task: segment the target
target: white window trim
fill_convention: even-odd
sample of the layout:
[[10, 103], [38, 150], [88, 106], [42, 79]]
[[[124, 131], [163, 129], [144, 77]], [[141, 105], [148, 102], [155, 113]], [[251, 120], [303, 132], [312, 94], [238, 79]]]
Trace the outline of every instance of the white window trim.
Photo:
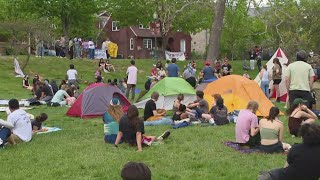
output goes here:
[[121, 29], [117, 26], [113, 24], [118, 23], [119, 23], [119, 21], [112, 21], [112, 31], [118, 31]]
[[130, 50], [134, 50], [134, 39], [132, 38], [131, 37], [129, 42]]
[[143, 24], [139, 24], [139, 29], [144, 29], [144, 28]]
[[[152, 39], [151, 39], [145, 38], [147, 39], [143, 39], [143, 45], [144, 49], [148, 49], [152, 49]], [[147, 42], [150, 41], [150, 47], [151, 48], [146, 47], [148, 48], [145, 47], [145, 43], [144, 43], [146, 40]], [[147, 43], [147, 47], [149, 45], [149, 43]]]

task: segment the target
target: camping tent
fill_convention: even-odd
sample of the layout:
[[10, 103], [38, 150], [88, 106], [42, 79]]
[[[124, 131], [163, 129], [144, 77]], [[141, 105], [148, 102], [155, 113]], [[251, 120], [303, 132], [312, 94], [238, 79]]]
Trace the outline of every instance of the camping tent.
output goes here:
[[158, 109], [161, 109], [170, 110], [173, 108], [173, 104], [179, 94], [184, 94], [184, 99], [183, 104], [187, 104], [192, 102], [196, 99], [195, 94], [195, 90], [188, 82], [181, 78], [173, 77], [166, 77], [151, 88], [141, 99], [141, 101], [136, 103], [135, 105], [139, 108], [145, 108], [145, 105], [148, 100], [150, 100], [151, 94], [155, 91], [156, 91], [161, 95], [156, 103]]
[[210, 107], [212, 105], [214, 100], [212, 95], [219, 94], [223, 97], [225, 106], [227, 107], [229, 112], [236, 110], [246, 109], [247, 103], [251, 100], [256, 100], [259, 104], [259, 108], [257, 112], [257, 116], [268, 116], [269, 110], [273, 105], [271, 101], [266, 97], [261, 89], [258, 84], [254, 81], [239, 75], [228, 75], [230, 76], [225, 76], [213, 82], [208, 84], [204, 89], [205, 97], [204, 97], [208, 102]]
[[[274, 67], [273, 60], [274, 58], [278, 58], [281, 64], [282, 68], [282, 80], [280, 84], [279, 83], [280, 96], [280, 100], [282, 101], [286, 101], [287, 93], [287, 89], [285, 83], [285, 71], [287, 66], [285, 65], [288, 63], [288, 59], [284, 53], [281, 48], [278, 48], [278, 49], [272, 57], [267, 63], [267, 69], [272, 75], [272, 71], [273, 65]], [[259, 73], [254, 80], [260, 84], [261, 79], [260, 81]], [[273, 88], [273, 81], [271, 81], [270, 84], [270, 88]], [[274, 90], [274, 94], [270, 95], [271, 97], [275, 97], [275, 92]]]
[[120, 100], [120, 104], [123, 106], [123, 110], [126, 111], [127, 110], [130, 103], [122, 93], [120, 89], [114, 86], [109, 85], [102, 83], [94, 83], [86, 88], [81, 94], [72, 107], [68, 110], [67, 115], [70, 116], [85, 118], [95, 117], [103, 115], [103, 113], [105, 113], [107, 108], [110, 103], [111, 98], [117, 98]]

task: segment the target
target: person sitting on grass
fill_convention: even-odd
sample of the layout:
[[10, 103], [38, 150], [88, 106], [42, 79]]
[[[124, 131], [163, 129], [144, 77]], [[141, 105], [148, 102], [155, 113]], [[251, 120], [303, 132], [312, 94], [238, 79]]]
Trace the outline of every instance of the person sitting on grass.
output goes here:
[[203, 82], [205, 83], [209, 83], [214, 81], [218, 79], [219, 78], [217, 74], [215, 73], [214, 69], [210, 66], [210, 62], [208, 60], [206, 63], [205, 61], [205, 66], [202, 71], [203, 71]]
[[71, 96], [64, 90], [66, 89], [62, 89], [58, 91], [53, 97], [50, 103], [51, 106], [60, 106], [58, 105], [62, 106], [67, 105], [66, 98], [68, 98]]
[[299, 180], [303, 179], [314, 180], [318, 180], [320, 177], [320, 172], [318, 167], [320, 160], [320, 126], [317, 124], [312, 124], [306, 123], [301, 126], [300, 133], [302, 140], [302, 144], [297, 144], [293, 145], [289, 152], [287, 156], [287, 161], [285, 164], [284, 168], [275, 169], [268, 171], [261, 171], [258, 177], [258, 180]]
[[208, 103], [204, 98], [204, 92], [202, 91], [196, 91], [196, 96], [197, 100], [192, 103], [190, 103], [187, 107], [188, 109], [192, 109], [190, 110], [192, 111], [188, 110], [188, 114], [194, 116], [196, 118], [201, 118], [203, 113], [206, 114], [209, 112], [209, 107]]
[[252, 148], [260, 145], [260, 137], [258, 123], [258, 119], [256, 115], [256, 111], [257, 111], [259, 106], [257, 102], [255, 101], [249, 101], [249, 102], [246, 109], [242, 110], [240, 110], [237, 120], [236, 125], [236, 142], [241, 146], [244, 148]]
[[318, 119], [315, 113], [314, 113], [304, 104], [307, 104], [309, 102], [300, 98], [296, 98], [291, 106], [291, 107], [288, 112], [289, 118], [288, 123], [290, 134], [296, 136], [298, 135], [299, 129], [302, 124], [309, 123], [314, 123], [316, 119]]
[[160, 79], [162, 78], [163, 79], [162, 77], [166, 77], [167, 75], [165, 71], [162, 66], [159, 68], [158, 67], [158, 71], [157, 78]]
[[148, 166], [142, 163], [132, 162], [128, 162], [123, 168], [121, 171], [121, 178], [124, 180], [151, 180], [151, 172]]
[[25, 88], [29, 90], [32, 90], [33, 88], [34, 87], [30, 86], [29, 80], [29, 76], [27, 75], [25, 75], [23, 79], [22, 85], [24, 89]]
[[98, 65], [98, 67], [104, 66], [105, 64], [104, 59], [102, 58], [100, 58]]
[[48, 131], [47, 129], [43, 128], [42, 127], [42, 123], [48, 119], [48, 115], [45, 113], [41, 113], [40, 115], [35, 118], [35, 120], [31, 121], [32, 128], [32, 132], [34, 133], [39, 132], [44, 132]]
[[114, 73], [115, 72], [115, 68], [114, 68], [113, 64], [111, 64], [110, 60], [106, 60], [105, 67], [105, 69], [109, 72], [111, 72], [111, 69]]
[[173, 109], [173, 113], [176, 113], [174, 112], [178, 111], [179, 108], [182, 103], [182, 102], [184, 99], [184, 95], [180, 93], [177, 97], [178, 98], [174, 101], [172, 111]]
[[155, 64], [154, 64], [152, 69], [151, 70], [151, 77], [156, 78], [157, 78], [157, 69]]
[[97, 78], [99, 76], [103, 77], [102, 76], [102, 72], [104, 68], [105, 67], [101, 66], [99, 67], [98, 67], [95, 73], [95, 78]]
[[166, 111], [164, 110], [157, 110], [156, 103], [156, 101], [158, 101], [160, 95], [159, 94], [157, 91], [154, 91], [151, 96], [151, 99], [147, 101], [147, 102], [144, 109], [144, 125], [157, 125], [168, 124], [172, 124], [172, 120], [169, 118], [165, 117]]
[[164, 134], [157, 138], [156, 136], [147, 136], [145, 135], [144, 124], [142, 120], [140, 120], [139, 116], [139, 112], [136, 106], [132, 105], [128, 107], [128, 111], [126, 116], [125, 114], [121, 119], [119, 125], [119, 131], [117, 135], [116, 141], [114, 145], [116, 147], [117, 147], [121, 140], [128, 144], [132, 146], [137, 146], [138, 150], [138, 151], [142, 151], [142, 145], [144, 144], [151, 145], [152, 142], [156, 140], [161, 140], [166, 139], [170, 134], [169, 130], [168, 132], [167, 130]]
[[290, 145], [286, 144], [287, 143], [282, 143], [284, 128], [283, 122], [278, 118], [280, 111], [278, 107], [272, 107], [269, 112], [269, 116], [266, 118], [260, 120], [259, 125], [260, 132], [261, 138], [261, 145], [260, 147], [263, 152], [268, 153], [281, 153], [290, 148]]
[[122, 105], [121, 107], [119, 99], [115, 98], [114, 98], [110, 101], [110, 105], [108, 107], [108, 111], [103, 114], [104, 130], [104, 135], [105, 133], [104, 139], [106, 143], [109, 143], [114, 144], [116, 140], [117, 135], [119, 130], [119, 124], [120, 120], [124, 114], [122, 110]]
[[178, 111], [176, 111], [173, 115], [172, 120], [174, 121], [178, 121], [188, 118], [188, 114], [186, 112], [186, 106], [182, 104], [181, 103], [178, 109]]
[[0, 148], [3, 148], [6, 143], [8, 142], [12, 145], [16, 145], [17, 143], [28, 142], [32, 139], [32, 131], [31, 122], [27, 114], [24, 110], [20, 109], [19, 108], [19, 101], [16, 99], [11, 99], [8, 104], [9, 105], [9, 109], [11, 113], [8, 116], [6, 121], [0, 119]]
[[222, 125], [229, 124], [228, 115], [228, 110], [226, 106], [224, 106], [224, 102], [222, 97], [218, 94], [217, 94], [215, 98], [215, 104], [211, 109], [209, 113], [210, 114], [202, 114], [202, 117], [210, 121], [209, 122], [209, 123], [218, 125]]
[[103, 80], [101, 76], [97, 76], [96, 81], [96, 83], [103, 83]]

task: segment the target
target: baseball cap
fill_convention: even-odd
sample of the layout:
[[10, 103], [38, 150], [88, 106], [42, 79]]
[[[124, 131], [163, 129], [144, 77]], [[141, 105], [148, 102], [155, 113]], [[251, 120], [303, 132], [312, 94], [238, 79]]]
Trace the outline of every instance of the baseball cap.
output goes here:
[[210, 66], [210, 62], [208, 61], [206, 61], [205, 64], [206, 66]]
[[116, 105], [120, 105], [120, 103], [119, 99], [115, 98], [112, 98], [110, 101], [110, 105], [115, 106]]
[[296, 57], [297, 55], [297, 60], [306, 60], [308, 58], [308, 54], [305, 52], [307, 51], [301, 50], [297, 52]]
[[307, 103], [308, 101], [300, 98], [296, 98], [293, 102], [293, 105], [304, 104], [302, 103]]

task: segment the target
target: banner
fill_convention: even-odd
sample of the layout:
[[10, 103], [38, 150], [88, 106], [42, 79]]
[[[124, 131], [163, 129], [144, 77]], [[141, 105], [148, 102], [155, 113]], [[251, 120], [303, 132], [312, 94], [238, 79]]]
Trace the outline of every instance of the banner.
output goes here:
[[185, 61], [185, 57], [184, 52], [173, 52], [165, 51], [166, 60], [172, 60], [172, 58], [175, 58], [180, 61]]
[[100, 58], [104, 59], [107, 59], [106, 52], [105, 50], [97, 49], [95, 49], [95, 59], [102, 59]]

